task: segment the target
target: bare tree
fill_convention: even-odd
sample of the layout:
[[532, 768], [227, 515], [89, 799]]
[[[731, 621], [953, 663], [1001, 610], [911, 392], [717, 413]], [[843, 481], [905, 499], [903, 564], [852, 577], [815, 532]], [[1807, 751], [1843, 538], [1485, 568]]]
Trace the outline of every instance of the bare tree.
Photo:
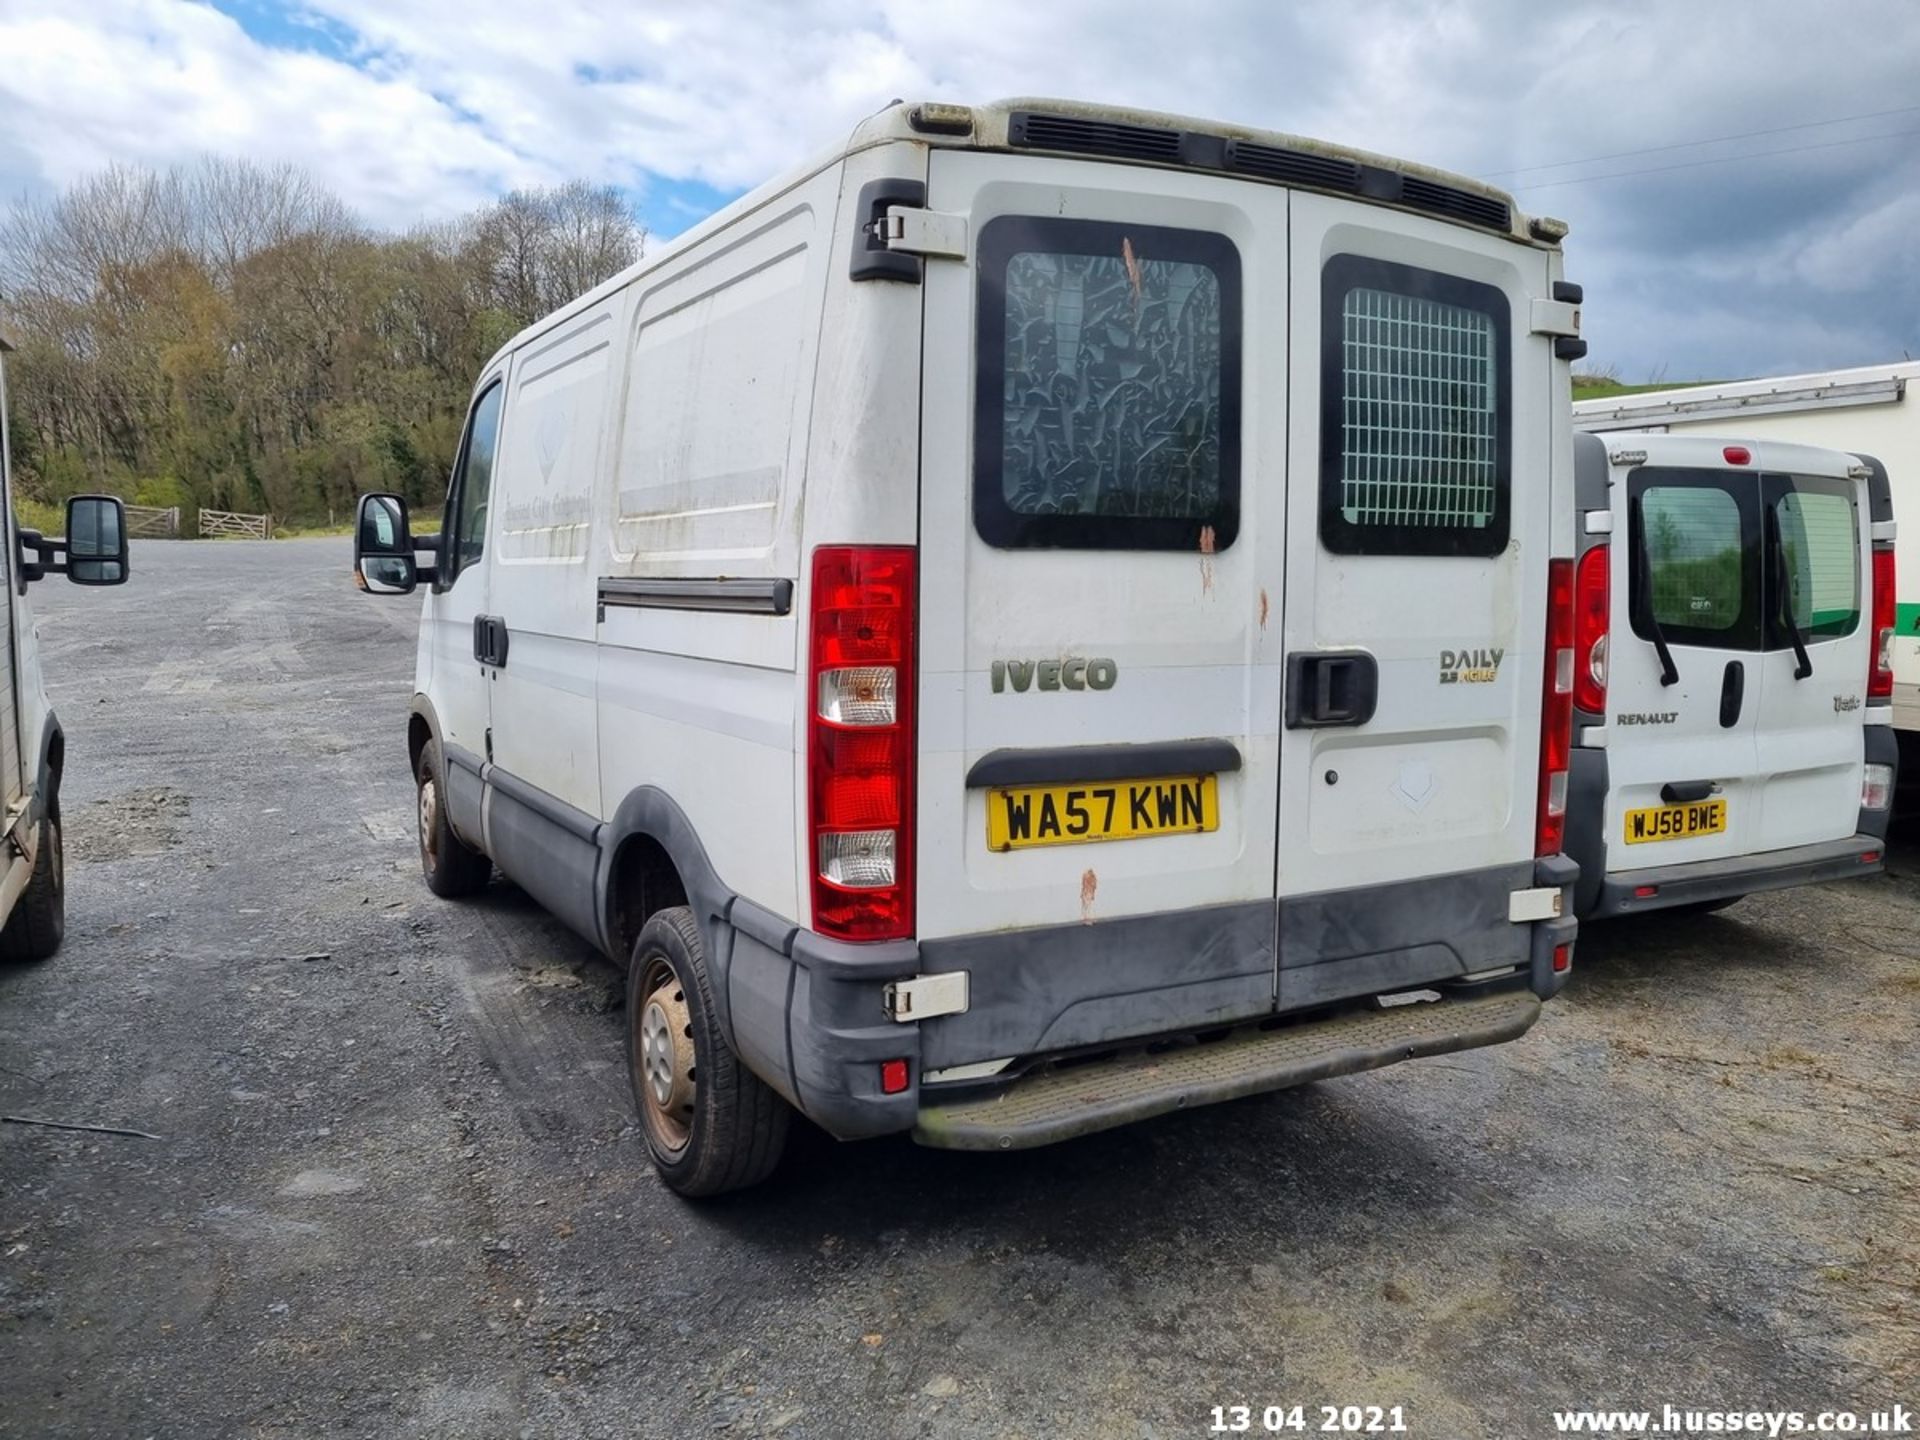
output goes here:
[[52, 196], [23, 200], [0, 216], [0, 312], [23, 341], [10, 375], [11, 431], [23, 492], [45, 501], [103, 485], [163, 504], [208, 503], [227, 508], [269, 508], [291, 521], [340, 509], [357, 488], [399, 488], [429, 504], [442, 493], [475, 373], [500, 343], [521, 327], [619, 272], [639, 256], [645, 233], [618, 191], [584, 182], [513, 192], [465, 219], [395, 237], [368, 233], [335, 196], [296, 167], [212, 157], [160, 172], [115, 165]]

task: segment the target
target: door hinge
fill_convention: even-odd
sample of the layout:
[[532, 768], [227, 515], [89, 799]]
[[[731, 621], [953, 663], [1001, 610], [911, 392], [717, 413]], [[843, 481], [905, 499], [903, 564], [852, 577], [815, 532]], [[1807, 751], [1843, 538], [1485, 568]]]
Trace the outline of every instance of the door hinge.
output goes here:
[[1514, 924], [1558, 918], [1563, 914], [1563, 890], [1558, 887], [1540, 887], [1509, 893], [1509, 920]]
[[1578, 337], [1581, 331], [1581, 309], [1578, 303], [1536, 297], [1531, 300], [1531, 333], [1553, 336]]
[[909, 980], [893, 982], [885, 986], [883, 996], [886, 1013], [896, 1022], [910, 1022], [965, 1012], [969, 1007], [969, 972], [960, 971], [918, 976]]
[[1584, 358], [1588, 351], [1587, 342], [1580, 337], [1581, 311], [1579, 300], [1562, 299], [1557, 297], [1550, 299], [1534, 297], [1531, 302], [1531, 333], [1553, 337], [1553, 352], [1556, 359], [1572, 362]]
[[967, 257], [968, 226], [966, 216], [895, 205], [889, 207], [879, 219], [879, 238], [889, 251], [932, 258], [963, 259]]

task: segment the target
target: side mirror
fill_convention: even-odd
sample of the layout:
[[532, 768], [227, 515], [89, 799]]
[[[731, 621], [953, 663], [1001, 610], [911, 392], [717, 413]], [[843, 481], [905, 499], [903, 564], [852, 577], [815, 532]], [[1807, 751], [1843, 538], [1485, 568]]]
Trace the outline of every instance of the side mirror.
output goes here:
[[78, 495], [69, 498], [66, 505], [66, 571], [70, 582], [81, 585], [105, 586], [125, 583], [129, 576], [129, 551], [123, 502], [117, 497], [101, 495]]
[[365, 591], [376, 594], [405, 594], [415, 589], [420, 579], [406, 500], [393, 493], [369, 493], [359, 498], [356, 515], [354, 556], [356, 583]]

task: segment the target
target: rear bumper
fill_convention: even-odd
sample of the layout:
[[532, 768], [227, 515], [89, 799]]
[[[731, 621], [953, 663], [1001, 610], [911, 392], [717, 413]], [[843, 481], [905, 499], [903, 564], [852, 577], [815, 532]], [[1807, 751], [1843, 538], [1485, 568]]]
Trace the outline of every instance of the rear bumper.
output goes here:
[[[1170, 1110], [1509, 1039], [1523, 1032], [1569, 974], [1552, 963], [1557, 949], [1568, 962], [1577, 926], [1570, 913], [1575, 866], [1554, 857], [1392, 886], [930, 941], [851, 946], [796, 927], [741, 898], [728, 900], [709, 929], [723, 1026], [741, 1060], [811, 1119], [843, 1140], [911, 1130], [925, 1143], [970, 1148], [1041, 1144]], [[885, 990], [894, 981], [959, 971], [968, 975], [967, 1011], [903, 1024], [888, 1015]], [[979, 1084], [922, 1083], [925, 1074], [1004, 1062], [991, 1102], [978, 1102]], [[1514, 922], [1509, 911], [1515, 891], [1556, 891], [1560, 913], [1552, 919]], [[1084, 1073], [1116, 1076], [1109, 1103], [1089, 1107], [1079, 1090], [1052, 1077]], [[912, 1083], [899, 1095], [880, 1092], [881, 1065], [905, 1059]], [[1021, 1122], [981, 1118], [977, 1106], [1021, 1094]], [[1381, 1010], [1373, 998], [1416, 989], [1445, 997]], [[1127, 1055], [1155, 1053], [1150, 1076]], [[1052, 1063], [1069, 1054], [1078, 1063], [1055, 1071]]]
[[1757, 892], [1877, 873], [1884, 869], [1884, 840], [1871, 832], [1863, 832], [1849, 838], [1771, 852], [1613, 873], [1603, 876], [1589, 918], [1603, 918], [1739, 897]]
[[1498, 993], [1351, 1012], [1295, 1024], [1245, 1027], [1213, 1042], [1134, 1047], [1093, 1063], [1039, 1071], [987, 1095], [929, 1102], [921, 1110], [912, 1137], [923, 1146], [965, 1150], [1002, 1150], [1037, 1147], [1168, 1113], [1387, 1066], [1400, 1061], [1502, 1043], [1522, 1036], [1539, 1017], [1542, 1002], [1527, 989], [1512, 986]]

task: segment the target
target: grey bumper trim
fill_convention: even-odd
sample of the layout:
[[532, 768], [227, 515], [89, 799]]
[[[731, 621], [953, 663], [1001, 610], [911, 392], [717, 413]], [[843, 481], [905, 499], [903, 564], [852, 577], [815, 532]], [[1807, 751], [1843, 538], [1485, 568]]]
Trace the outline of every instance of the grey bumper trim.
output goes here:
[[[1860, 834], [1845, 839], [1750, 855], [1613, 873], [1603, 879], [1591, 917], [1602, 918], [1737, 897], [1762, 891], [1878, 873], [1884, 869], [1884, 841], [1873, 834]], [[1635, 890], [1649, 886], [1658, 888], [1654, 896], [1636, 897]], [[1861, 860], [1867, 853], [1876, 857], [1870, 861]]]

